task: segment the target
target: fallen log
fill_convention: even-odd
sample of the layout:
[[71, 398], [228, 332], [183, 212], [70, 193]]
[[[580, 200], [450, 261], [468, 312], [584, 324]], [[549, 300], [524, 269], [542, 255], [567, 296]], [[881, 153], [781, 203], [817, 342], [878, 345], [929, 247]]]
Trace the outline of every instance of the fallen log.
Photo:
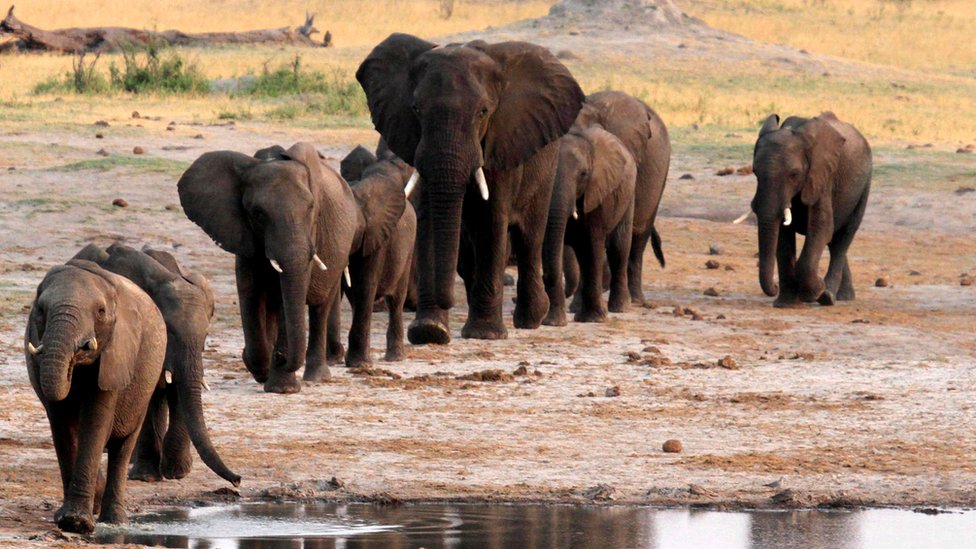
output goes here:
[[[326, 43], [313, 40], [310, 35], [320, 32], [313, 26], [315, 14], [306, 14], [305, 24], [293, 29], [288, 27], [238, 32], [185, 33], [177, 30], [151, 31], [120, 27], [71, 28], [52, 30], [45, 30], [20, 21], [14, 14], [14, 6], [10, 6], [7, 16], [0, 22], [0, 32], [12, 35], [15, 39], [16, 48], [22, 51], [41, 51], [67, 53], [95, 52], [99, 53], [119, 51], [125, 47], [144, 46], [152, 42], [169, 46], [198, 46], [224, 44], [265, 44], [319, 47], [327, 47]], [[331, 34], [327, 32], [326, 36], [331, 39]]]

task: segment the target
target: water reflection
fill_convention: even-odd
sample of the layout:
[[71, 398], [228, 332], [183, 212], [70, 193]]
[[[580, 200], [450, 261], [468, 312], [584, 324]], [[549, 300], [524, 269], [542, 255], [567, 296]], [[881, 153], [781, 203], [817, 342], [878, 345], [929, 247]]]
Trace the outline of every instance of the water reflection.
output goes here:
[[441, 505], [407, 505], [396, 507], [332, 504], [249, 504], [236, 506], [168, 510], [162, 513], [140, 517], [127, 528], [100, 527], [96, 535], [99, 543], [133, 543], [191, 549], [398, 549], [423, 547], [427, 549], [588, 548], [687, 548], [778, 549], [821, 547], [866, 549], [908, 547], [949, 547], [976, 548], [976, 512], [929, 516], [905, 511], [881, 510], [850, 512], [818, 512], [808, 511], [733, 513], [624, 507]]

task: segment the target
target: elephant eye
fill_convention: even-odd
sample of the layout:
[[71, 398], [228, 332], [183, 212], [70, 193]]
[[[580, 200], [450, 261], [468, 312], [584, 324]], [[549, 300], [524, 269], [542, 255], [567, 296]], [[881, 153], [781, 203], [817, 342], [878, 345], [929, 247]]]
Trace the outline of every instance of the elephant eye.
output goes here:
[[479, 114], [480, 117], [483, 118], [488, 115], [488, 108], [483, 106]]
[[419, 107], [415, 104], [414, 104], [410, 106], [412, 107], [411, 108], [414, 113], [415, 114], [419, 116], [420, 115], [420, 111]]

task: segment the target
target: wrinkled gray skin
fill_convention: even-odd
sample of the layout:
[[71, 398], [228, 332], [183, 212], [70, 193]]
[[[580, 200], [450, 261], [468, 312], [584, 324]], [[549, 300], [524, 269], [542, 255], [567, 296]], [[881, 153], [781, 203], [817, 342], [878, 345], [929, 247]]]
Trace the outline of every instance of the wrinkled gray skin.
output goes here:
[[402, 312], [407, 293], [414, 250], [416, 227], [416, 216], [412, 206], [404, 195], [404, 184], [413, 170], [401, 160], [381, 160], [365, 167], [359, 180], [350, 183], [359, 206], [357, 230], [349, 260], [349, 267], [352, 287], [344, 287], [353, 309], [353, 315], [345, 360], [348, 367], [357, 367], [370, 364], [370, 325], [374, 302], [384, 298], [389, 315], [385, 361], [398, 361], [404, 359], [403, 327]]
[[[772, 115], [764, 122], [755, 147], [753, 165], [758, 187], [750, 206], [757, 216], [760, 265], [759, 271], [760, 285], [768, 296], [777, 296], [774, 306], [785, 307], [815, 301], [830, 306], [835, 300], [853, 300], [855, 296], [847, 255], [849, 247], [864, 215], [870, 189], [872, 158], [870, 147], [862, 135], [850, 125], [841, 121], [830, 111], [815, 118], [789, 117], [780, 128], [778, 115]], [[830, 249], [830, 260], [825, 280], [818, 275], [819, 262], [825, 246]], [[802, 252], [796, 257], [796, 234], [806, 235]], [[792, 223], [784, 227], [786, 207], [791, 209]], [[779, 266], [779, 286], [774, 281], [773, 272]]]
[[[73, 260], [49, 270], [39, 287], [29, 315], [24, 347], [29, 379], [47, 414], [61, 474], [64, 502], [54, 515], [61, 530], [82, 533], [92, 532], [95, 525], [94, 514], [100, 508], [99, 522], [126, 523], [125, 486], [127, 469], [153, 392], [162, 381], [162, 370], [166, 346], [166, 327], [158, 308], [144, 292], [126, 278], [109, 272], [89, 261]], [[104, 449], [108, 451], [108, 477], [103, 482], [98, 469]]]
[[[577, 322], [604, 322], [608, 315], [602, 301], [604, 271], [609, 261], [610, 279], [609, 311], [624, 312], [630, 301], [627, 266], [633, 231], [635, 185], [637, 174], [636, 163], [626, 146], [615, 136], [596, 125], [583, 129], [575, 129], [560, 139], [560, 151], [544, 249], [544, 278], [551, 305], [544, 323], [551, 326], [566, 325], [566, 297], [573, 294], [577, 288], [564, 288], [564, 245], [572, 249], [579, 260], [582, 282], [579, 307], [574, 318]], [[572, 218], [575, 210], [578, 219]]]
[[[665, 186], [670, 164], [671, 147], [667, 128], [656, 112], [639, 99], [618, 91], [605, 91], [588, 95], [574, 126], [584, 128], [598, 124], [622, 141], [634, 158], [637, 166], [637, 175], [635, 193], [633, 231], [628, 262], [628, 282], [631, 301], [639, 305], [645, 304], [642, 286], [644, 252], [649, 241], [660, 265], [664, 268], [665, 264], [661, 238], [654, 225]], [[578, 267], [570, 260], [568, 274], [570, 281], [579, 277], [574, 273]]]
[[[228, 150], [203, 154], [183, 175], [178, 184], [181, 203], [187, 216], [207, 232], [222, 248], [236, 255], [236, 276], [245, 344], [242, 360], [266, 392], [295, 393], [302, 387], [294, 372], [305, 365], [304, 381], [316, 381], [329, 378], [328, 363], [341, 362], [344, 353], [339, 334], [339, 303], [340, 281], [347, 264], [357, 226], [357, 203], [350, 188], [335, 171], [328, 166], [310, 143], [297, 143], [288, 150], [276, 146], [259, 152], [256, 158]], [[313, 258], [317, 254], [328, 270], [322, 270]], [[280, 264], [281, 274], [272, 267], [271, 259]]]
[[[555, 141], [569, 130], [585, 97], [570, 73], [547, 49], [523, 42], [449, 44], [441, 47], [410, 35], [394, 34], [375, 47], [360, 66], [356, 75], [365, 92], [374, 124], [392, 152], [417, 169], [422, 181], [418, 188], [417, 229], [418, 299], [417, 315], [407, 331], [410, 342], [418, 344], [450, 342], [448, 311], [453, 306], [455, 272], [462, 274], [468, 296], [468, 317], [461, 334], [465, 338], [500, 339], [508, 336], [502, 318], [502, 285], [510, 232], [520, 264], [514, 322], [516, 328], [537, 328], [550, 306], [542, 282], [541, 249], [558, 152]], [[489, 198], [483, 200], [476, 181], [482, 167]]]
[[74, 257], [93, 261], [106, 270], [126, 277], [147, 293], [162, 313], [167, 329], [167, 343], [164, 370], [170, 372], [171, 382], [156, 390], [151, 401], [134, 455], [133, 465], [129, 473], [129, 480], [155, 481], [184, 478], [192, 468], [191, 442], [209, 468], [237, 487], [242, 479], [225, 465], [211, 442], [204, 418], [201, 394], [204, 378], [202, 353], [214, 307], [213, 296], [206, 278], [196, 273], [183, 273], [172, 254], [144, 248], [142, 252], [116, 243], [104, 250], [91, 243]]

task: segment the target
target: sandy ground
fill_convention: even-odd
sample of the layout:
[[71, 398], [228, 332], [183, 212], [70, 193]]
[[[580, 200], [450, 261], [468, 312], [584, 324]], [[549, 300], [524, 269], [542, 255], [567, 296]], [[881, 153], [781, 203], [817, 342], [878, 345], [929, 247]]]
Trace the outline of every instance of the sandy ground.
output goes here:
[[[45, 272], [89, 242], [171, 247], [181, 263], [210, 277], [217, 297], [217, 312], [206, 352], [210, 392], [204, 395], [211, 433], [226, 462], [245, 478], [239, 495], [198, 462], [188, 479], [155, 484], [129, 483], [130, 513], [160, 505], [261, 498], [286, 499], [536, 501], [717, 507], [976, 506], [976, 341], [976, 286], [961, 286], [961, 274], [976, 274], [976, 194], [955, 192], [974, 183], [976, 156], [887, 149], [875, 152], [876, 177], [867, 216], [851, 251], [858, 301], [827, 308], [774, 309], [757, 287], [755, 225], [728, 223], [747, 208], [756, 182], [752, 176], [714, 176], [718, 168], [748, 164], [751, 135], [727, 135], [728, 146], [682, 147], [678, 141], [659, 222], [669, 266], [663, 271], [648, 257], [644, 289], [654, 306], [615, 315], [605, 324], [521, 331], [511, 329], [511, 302], [505, 300], [510, 339], [496, 342], [461, 340], [462, 306], [452, 317], [455, 341], [447, 347], [408, 347], [408, 361], [377, 365], [377, 376], [352, 375], [338, 366], [330, 383], [307, 385], [297, 396], [268, 395], [244, 371], [232, 259], [175, 208], [178, 168], [119, 167], [108, 171], [62, 169], [73, 162], [98, 159], [97, 149], [130, 159], [133, 145], [146, 147], [148, 157], [188, 162], [209, 149], [249, 150], [302, 139], [319, 143], [337, 160], [352, 144], [326, 145], [320, 133], [258, 124], [203, 126], [177, 123], [175, 131], [165, 131], [166, 119], [136, 123], [121, 111], [107, 129], [81, 124], [72, 128], [0, 132], [0, 403], [0, 543], [36, 537], [40, 545], [53, 541], [51, 516], [60, 503], [58, 470], [44, 413], [28, 383], [22, 353], [24, 323], [33, 292]], [[386, 315], [374, 316], [374, 357], [380, 358]], [[663, 441], [680, 439], [683, 453], [662, 453]], [[459, 378], [493, 368], [502, 374]], [[125, 197], [128, 208], [110, 206], [115, 197]], [[878, 277], [888, 278], [889, 287], [873, 287]], [[952, 159], [947, 169], [934, 169], [941, 159]], [[709, 256], [712, 243], [723, 251]]]

